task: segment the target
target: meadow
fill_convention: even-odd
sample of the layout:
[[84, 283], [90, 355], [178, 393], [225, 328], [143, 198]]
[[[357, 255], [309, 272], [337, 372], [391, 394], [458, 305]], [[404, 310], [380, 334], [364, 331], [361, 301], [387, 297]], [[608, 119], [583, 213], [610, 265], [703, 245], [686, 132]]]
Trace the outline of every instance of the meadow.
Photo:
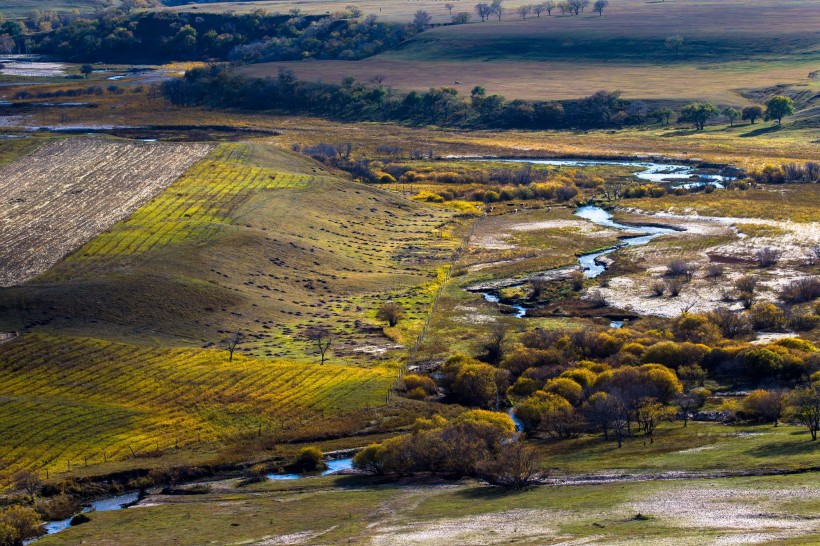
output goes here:
[[366, 479], [351, 477], [310, 479], [294, 484], [268, 482], [244, 490], [231, 482], [215, 482], [206, 495], [175, 497], [150, 496], [142, 508], [90, 515], [92, 522], [43, 539], [43, 545], [100, 544], [112, 541], [125, 545], [140, 544], [139, 540], [172, 540], [178, 544], [200, 544], [206, 541], [228, 542], [232, 541], [317, 544], [403, 544], [557, 544], [569, 541], [600, 542], [611, 544], [701, 544], [708, 542], [800, 544], [817, 544], [816, 517], [820, 493], [811, 483], [814, 474], [785, 476], [614, 483], [581, 486], [537, 487], [513, 494], [475, 482], [437, 482], [378, 484]]

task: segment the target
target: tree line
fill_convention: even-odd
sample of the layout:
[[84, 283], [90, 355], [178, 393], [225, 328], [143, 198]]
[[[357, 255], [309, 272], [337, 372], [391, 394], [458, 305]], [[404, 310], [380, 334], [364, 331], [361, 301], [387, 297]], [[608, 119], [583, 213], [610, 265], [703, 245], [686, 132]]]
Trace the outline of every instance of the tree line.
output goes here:
[[[12, 40], [28, 40], [26, 48], [32, 52], [54, 55], [62, 59], [81, 61], [130, 62], [163, 62], [169, 60], [227, 60], [251, 62], [313, 58], [322, 59], [359, 59], [395, 46], [423, 28], [413, 24], [408, 25], [380, 22], [373, 15], [357, 21], [362, 12], [347, 10], [327, 16], [302, 15], [297, 9], [291, 14], [268, 13], [260, 9], [248, 14], [200, 14], [161, 12], [141, 13], [134, 15], [120, 11], [109, 11], [91, 16], [58, 16], [59, 25], [49, 23], [46, 31], [39, 31], [26, 39], [24, 28], [17, 24]], [[0, 25], [0, 34], [6, 28]]]

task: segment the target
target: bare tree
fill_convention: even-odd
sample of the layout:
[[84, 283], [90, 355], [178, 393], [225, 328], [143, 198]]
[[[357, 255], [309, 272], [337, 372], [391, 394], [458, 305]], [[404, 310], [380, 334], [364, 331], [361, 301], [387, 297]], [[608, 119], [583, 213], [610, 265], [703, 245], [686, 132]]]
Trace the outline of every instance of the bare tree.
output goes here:
[[229, 352], [229, 362], [232, 362], [235, 350], [242, 344], [246, 341], [246, 337], [244, 333], [237, 331], [229, 337], [225, 339], [220, 342], [223, 347]]
[[446, 3], [445, 6], [451, 16], [452, 16], [452, 10], [455, 6], [454, 4], [450, 3]]
[[542, 4], [541, 4], [547, 12], [549, 17], [550, 15], [551, 17], [551, 12], [556, 6], [555, 2], [552, 0], [547, 0], [547, 1]]
[[665, 46], [669, 51], [674, 51], [675, 57], [677, 59], [680, 47], [684, 44], [684, 37], [680, 35], [676, 35], [665, 38]]
[[334, 339], [334, 334], [330, 328], [321, 325], [319, 326], [311, 326], [305, 329], [303, 333], [304, 337], [316, 347], [317, 352], [320, 356], [320, 364], [325, 364], [327, 352], [330, 348]]
[[479, 3], [474, 7], [477, 13], [481, 19], [482, 22], [487, 20], [491, 16], [493, 12], [491, 6], [485, 3]]
[[540, 18], [540, 14], [546, 10], [546, 7], [544, 3], [539, 3], [541, 4], [536, 4], [532, 6], [532, 12], [536, 14], [537, 18]]
[[594, 3], [593, 10], [598, 13], [600, 17], [602, 14], [605, 8], [609, 5], [609, 1], [607, 0], [596, 0], [595, 5]]
[[533, 6], [531, 5], [522, 5], [517, 8], [517, 13], [521, 16], [523, 20], [526, 20], [526, 16], [530, 14], [533, 10]]
[[500, 22], [504, 11], [504, 7], [502, 5], [502, 0], [493, 0], [490, 6], [491, 10], [491, 14], [495, 14]]
[[18, 489], [24, 490], [31, 498], [33, 502], [37, 494], [43, 486], [43, 482], [37, 473], [23, 470], [25, 471], [20, 471], [13, 475], [13, 480], [14, 486]]

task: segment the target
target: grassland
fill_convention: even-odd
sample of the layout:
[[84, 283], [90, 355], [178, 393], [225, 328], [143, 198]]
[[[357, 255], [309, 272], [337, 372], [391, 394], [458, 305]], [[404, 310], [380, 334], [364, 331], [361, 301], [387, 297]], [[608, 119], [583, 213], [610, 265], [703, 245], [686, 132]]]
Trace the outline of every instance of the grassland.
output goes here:
[[186, 544], [241, 542], [324, 544], [496, 544], [512, 542], [519, 544], [555, 544], [576, 541], [612, 544], [665, 544], [744, 543], [817, 544], [816, 521], [820, 492], [812, 484], [813, 474], [793, 476], [605, 484], [592, 486], [538, 487], [519, 493], [507, 493], [475, 483], [377, 484], [354, 478], [316, 479], [297, 484], [261, 484], [246, 492], [228, 483], [215, 484], [211, 494], [175, 498], [149, 497], [144, 508], [90, 515], [92, 522], [43, 539], [44, 545], [117, 543], [127, 545], [155, 540]]
[[368, 368], [297, 363], [237, 356], [230, 363], [224, 352], [215, 350], [148, 348], [96, 339], [41, 335], [28, 335], [0, 346], [0, 367], [4, 380], [0, 388], [0, 427], [4, 431], [0, 444], [4, 479], [23, 467], [52, 475], [81, 467], [138, 458], [155, 458], [193, 446], [221, 445], [237, 438], [259, 434], [269, 436], [307, 422], [383, 404], [386, 391], [396, 374], [389, 366]]
[[[22, 18], [28, 16], [33, 10], [51, 10], [60, 13], [69, 13], [75, 10], [82, 12], [92, 12], [104, 4], [98, 0], [50, 0], [46, 1], [40, 0], [3, 0], [0, 4], [0, 10], [6, 18]], [[115, 1], [114, 4], [119, 4], [119, 1]]]

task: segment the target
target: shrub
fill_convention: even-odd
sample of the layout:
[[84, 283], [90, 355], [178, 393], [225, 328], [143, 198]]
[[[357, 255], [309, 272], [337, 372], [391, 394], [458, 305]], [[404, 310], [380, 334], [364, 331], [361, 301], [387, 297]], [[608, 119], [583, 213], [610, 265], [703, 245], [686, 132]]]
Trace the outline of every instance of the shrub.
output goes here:
[[405, 390], [408, 392], [420, 389], [424, 392], [425, 396], [434, 394], [436, 391], [436, 385], [432, 378], [428, 376], [413, 374], [408, 374], [403, 379]]
[[820, 315], [807, 311], [794, 311], [789, 314], [787, 321], [789, 327], [797, 331], [810, 331], [820, 325]]
[[713, 311], [708, 314], [709, 320], [719, 328], [724, 337], [732, 339], [745, 335], [751, 332], [751, 325], [746, 317], [725, 308], [721, 308]]
[[650, 284], [650, 289], [653, 295], [657, 297], [662, 297], [666, 290], [666, 283], [660, 280], [656, 280]]
[[779, 329], [783, 327], [785, 323], [785, 314], [780, 308], [770, 303], [759, 303], [752, 306], [749, 312], [749, 317], [751, 321], [752, 325], [755, 329]]
[[577, 405], [581, 402], [583, 394], [583, 387], [575, 381], [569, 378], [563, 377], [549, 379], [545, 384], [543, 390], [560, 396], [565, 399], [573, 405]]
[[666, 274], [673, 277], [684, 276], [689, 280], [693, 276], [697, 266], [682, 260], [674, 260], [668, 264]]
[[309, 446], [301, 449], [298, 453], [294, 466], [299, 472], [310, 472], [327, 469], [327, 466], [324, 461], [324, 456], [321, 450], [314, 446]]
[[745, 276], [738, 278], [735, 282], [735, 288], [740, 292], [745, 292], [751, 294], [755, 292], [759, 281], [757, 277], [753, 276]]
[[706, 278], [715, 279], [724, 275], [724, 269], [722, 265], [716, 264], [710, 264], [707, 269], [705, 274]]
[[759, 266], [764, 268], [773, 266], [778, 263], [782, 255], [781, 251], [770, 247], [766, 247], [757, 251], [755, 255], [756, 260]]
[[671, 297], [678, 297], [684, 286], [684, 282], [681, 278], [675, 277], [668, 280], [666, 284], [667, 289]]
[[0, 545], [7, 546], [16, 546], [21, 545], [27, 540], [41, 535], [43, 531], [40, 518], [37, 512], [31, 508], [18, 505], [14, 505], [2, 509], [0, 512]]
[[806, 277], [794, 281], [788, 284], [782, 289], [781, 298], [788, 303], [801, 303], [808, 302], [820, 297], [820, 278], [816, 277]]

